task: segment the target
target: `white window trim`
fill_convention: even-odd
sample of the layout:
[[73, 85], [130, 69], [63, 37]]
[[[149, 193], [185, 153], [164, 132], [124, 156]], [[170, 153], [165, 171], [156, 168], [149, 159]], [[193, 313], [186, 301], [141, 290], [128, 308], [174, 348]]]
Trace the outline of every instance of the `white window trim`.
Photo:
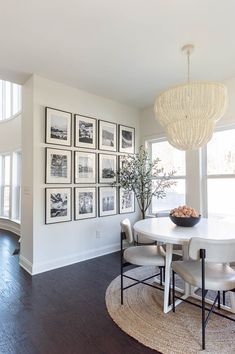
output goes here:
[[[208, 182], [208, 178], [211, 179], [218, 179], [235, 178], [235, 174], [212, 174], [208, 175], [207, 172], [207, 145], [202, 148], [202, 181], [201, 185], [202, 195], [202, 203], [203, 213], [205, 217], [208, 217]], [[227, 124], [229, 125], [219, 126], [215, 128], [214, 133], [228, 130], [235, 129], [235, 124]]]
[[[152, 160], [152, 152], [151, 145], [154, 143], [164, 142], [168, 140], [167, 139], [165, 136], [161, 135], [157, 135], [155, 136], [145, 140], [144, 145], [148, 152], [150, 160]], [[187, 168], [186, 164], [187, 162], [186, 151], [185, 154], [185, 166], [186, 168], [185, 175], [178, 175], [173, 177], [172, 179], [177, 180], [175, 179], [181, 180], [185, 180], [185, 198], [187, 201]], [[155, 215], [157, 213], [153, 213], [152, 208], [152, 203], [151, 203], [147, 211], [147, 217], [151, 217]], [[154, 177], [151, 179], [154, 180], [161, 179], [161, 177], [158, 178]]]
[[[14, 114], [13, 113], [13, 106], [14, 102], [13, 97], [13, 86], [15, 83], [8, 81], [4, 80], [0, 80], [2, 81], [2, 97], [0, 97], [1, 100], [2, 98], [2, 118], [0, 119], [0, 123], [4, 123], [16, 118], [17, 117], [22, 114], [22, 88], [17, 84], [20, 88], [19, 93], [19, 98], [18, 96], [19, 102], [18, 102], [20, 109], [20, 110]], [[11, 86], [10, 87], [10, 97], [11, 95], [10, 101], [11, 99], [10, 105], [11, 103], [10, 110], [10, 116], [6, 118], [5, 116], [6, 114], [6, 99], [5, 101], [6, 95], [6, 82], [9, 82]]]
[[[13, 215], [14, 214], [13, 207], [13, 200], [14, 196], [13, 195], [14, 193], [13, 188], [14, 190], [13, 179], [13, 164], [14, 154], [20, 153], [21, 151], [20, 149], [16, 149], [18, 150], [7, 152], [1, 153], [1, 165], [0, 182], [0, 219], [13, 221], [14, 222], [20, 224], [20, 219], [16, 219]], [[4, 200], [4, 195], [3, 190], [5, 185], [3, 184], [4, 172], [4, 165], [3, 160], [4, 156], [10, 156], [10, 183], [9, 188], [10, 186], [9, 199], [9, 217], [7, 217], [3, 216]]]

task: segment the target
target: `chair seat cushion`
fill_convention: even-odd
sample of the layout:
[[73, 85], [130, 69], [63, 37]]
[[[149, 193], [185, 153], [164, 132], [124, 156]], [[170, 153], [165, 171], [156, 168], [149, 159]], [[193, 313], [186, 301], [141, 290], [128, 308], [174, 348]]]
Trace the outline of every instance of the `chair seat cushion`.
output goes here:
[[157, 246], [134, 246], [129, 248], [124, 251], [124, 259], [128, 262], [135, 265], [144, 266], [154, 265], [157, 266], [164, 266], [165, 262], [164, 258], [160, 253], [160, 248]]
[[[209, 263], [205, 263], [205, 290], [213, 290], [217, 291], [221, 290], [230, 290], [235, 288], [235, 272], [230, 266], [223, 264]], [[201, 261], [176, 261], [172, 263], [172, 269], [184, 280], [188, 283], [196, 287], [201, 288], [202, 281], [201, 280]]]

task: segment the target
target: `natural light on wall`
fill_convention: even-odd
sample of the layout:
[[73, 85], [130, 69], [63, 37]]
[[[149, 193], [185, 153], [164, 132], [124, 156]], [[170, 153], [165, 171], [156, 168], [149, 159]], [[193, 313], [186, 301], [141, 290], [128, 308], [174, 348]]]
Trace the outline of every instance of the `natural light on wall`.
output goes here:
[[17, 84], [6, 81], [0, 80], [0, 121], [1, 121], [12, 118], [21, 112], [21, 86]]

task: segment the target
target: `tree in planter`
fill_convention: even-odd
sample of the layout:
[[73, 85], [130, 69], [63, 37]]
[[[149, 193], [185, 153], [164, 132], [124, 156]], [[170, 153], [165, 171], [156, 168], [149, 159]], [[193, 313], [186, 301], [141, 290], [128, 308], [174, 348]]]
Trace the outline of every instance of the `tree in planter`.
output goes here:
[[[159, 166], [161, 160], [158, 158], [151, 163], [147, 152], [142, 145], [139, 149], [138, 153], [133, 155], [123, 156], [122, 164], [120, 169], [117, 173], [118, 177], [119, 186], [126, 190], [133, 191], [137, 200], [143, 218], [145, 220], [146, 212], [150, 205], [153, 197], [157, 197], [159, 199], [163, 199], [166, 195], [166, 190], [170, 188], [171, 186], [177, 183], [171, 180], [174, 175], [176, 171], [173, 171], [166, 173], [163, 168]], [[155, 180], [155, 184], [153, 184], [153, 177]]]

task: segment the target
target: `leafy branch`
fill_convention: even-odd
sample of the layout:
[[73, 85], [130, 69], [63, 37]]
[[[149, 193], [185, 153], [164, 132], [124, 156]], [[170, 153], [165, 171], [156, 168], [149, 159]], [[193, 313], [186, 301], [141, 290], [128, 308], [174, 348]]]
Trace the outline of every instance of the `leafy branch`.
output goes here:
[[[137, 200], [143, 218], [145, 218], [145, 214], [151, 203], [153, 197], [157, 197], [159, 199], [163, 199], [166, 195], [166, 190], [170, 188], [171, 186], [177, 184], [172, 179], [176, 171], [167, 172], [164, 171], [165, 168], [159, 167], [161, 160], [158, 158], [152, 162], [149, 157], [147, 152], [142, 145], [136, 154], [132, 155], [125, 156], [121, 156], [121, 168], [117, 173], [119, 186], [129, 191], [133, 191]], [[116, 186], [116, 183], [112, 184]]]

